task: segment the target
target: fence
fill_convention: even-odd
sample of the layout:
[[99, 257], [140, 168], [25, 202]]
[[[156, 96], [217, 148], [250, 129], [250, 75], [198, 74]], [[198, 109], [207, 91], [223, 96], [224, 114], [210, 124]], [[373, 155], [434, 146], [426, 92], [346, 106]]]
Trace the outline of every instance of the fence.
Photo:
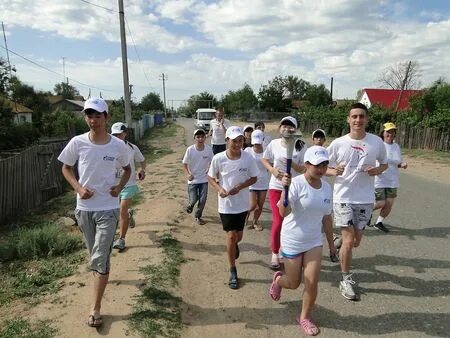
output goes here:
[[64, 190], [65, 185], [61, 170], [61, 164], [57, 162], [57, 157], [68, 141], [53, 143], [34, 146], [23, 151], [19, 154], [0, 161], [0, 225], [11, 219], [18, 214], [25, 212], [40, 205], [46, 201], [61, 194]]

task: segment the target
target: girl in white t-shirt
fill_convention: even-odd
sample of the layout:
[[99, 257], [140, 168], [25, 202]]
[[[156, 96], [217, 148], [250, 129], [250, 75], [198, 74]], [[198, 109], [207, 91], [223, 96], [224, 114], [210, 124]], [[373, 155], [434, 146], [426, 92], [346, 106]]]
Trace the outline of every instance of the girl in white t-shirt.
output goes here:
[[322, 227], [326, 228], [327, 240], [329, 246], [334, 248], [332, 237], [332, 190], [330, 185], [321, 177], [326, 173], [329, 161], [327, 150], [320, 146], [312, 146], [306, 150], [305, 159], [306, 173], [291, 179], [287, 173], [283, 175], [282, 184], [289, 187], [289, 202], [287, 207], [283, 206], [284, 190], [278, 204], [279, 212], [284, 218], [281, 234], [281, 254], [284, 258], [285, 275], [278, 271], [274, 273], [273, 280], [269, 290], [270, 297], [277, 302], [280, 298], [282, 288], [295, 289], [299, 287], [303, 274], [304, 276], [304, 289], [302, 297], [302, 307], [300, 315], [295, 320], [306, 335], [317, 335], [320, 330], [311, 320], [311, 315], [317, 295], [318, 283], [321, 264], [323, 239], [322, 234]]
[[[280, 246], [280, 235], [283, 219], [278, 210], [277, 204], [280, 199], [283, 188], [281, 180], [286, 170], [286, 162], [287, 164], [286, 154], [287, 148], [285, 140], [282, 138], [272, 140], [265, 150], [263, 156], [262, 162], [271, 175], [269, 186], [269, 199], [272, 212], [271, 239], [271, 247], [272, 251], [271, 266], [272, 270], [278, 270], [280, 267], [278, 254]], [[300, 152], [294, 150], [292, 161], [292, 176], [297, 175], [303, 171], [303, 162], [304, 148]], [[280, 122], [279, 130], [280, 134], [287, 132], [294, 132], [297, 127], [297, 122], [295, 118], [288, 116], [283, 118]]]
[[[266, 197], [269, 184], [270, 174], [261, 162], [263, 155], [263, 149], [264, 135], [261, 130], [252, 131], [251, 140], [252, 147], [245, 148], [245, 152], [247, 152], [251, 155], [255, 162], [259, 171], [258, 175], [257, 182], [249, 187], [250, 193], [250, 208], [247, 216], [246, 223], [248, 229], [255, 229], [259, 231], [263, 231], [263, 226], [258, 221], [261, 214]], [[253, 221], [249, 224], [250, 213], [254, 210]]]
[[[399, 168], [406, 169], [407, 167], [407, 163], [403, 161], [400, 146], [396, 143], [394, 141], [397, 129], [394, 123], [387, 122], [383, 125], [384, 129], [381, 136], [383, 140], [387, 155], [388, 167], [384, 172], [377, 176], [375, 176], [375, 195], [376, 201], [374, 206], [374, 210], [381, 209], [379, 216], [374, 226], [384, 232], [389, 232], [389, 229], [383, 224], [384, 220], [390, 213], [392, 209], [399, 185]], [[370, 221], [368, 225], [370, 226]]]

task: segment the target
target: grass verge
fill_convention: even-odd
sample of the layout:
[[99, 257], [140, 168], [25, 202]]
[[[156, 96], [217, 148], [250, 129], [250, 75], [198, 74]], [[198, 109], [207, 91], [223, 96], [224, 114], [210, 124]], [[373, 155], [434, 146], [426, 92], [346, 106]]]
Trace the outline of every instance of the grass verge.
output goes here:
[[6, 321], [3, 327], [0, 331], [0, 338], [49, 338], [54, 337], [58, 333], [57, 329], [53, 328], [48, 321], [39, 321], [33, 324], [26, 320], [22, 319], [18, 319], [14, 320]]
[[421, 160], [431, 161], [440, 164], [450, 165], [450, 153], [437, 151], [428, 150], [414, 149], [408, 149], [402, 148], [402, 153], [407, 156], [412, 158], [423, 159]]
[[148, 163], [153, 163], [159, 158], [169, 154], [173, 153], [168, 144], [169, 138], [175, 136], [177, 132], [177, 128], [182, 128], [172, 123], [168, 123], [161, 126], [152, 128], [146, 131], [144, 138], [141, 139], [139, 143], [139, 147], [145, 158]]
[[130, 329], [138, 333], [143, 337], [179, 337], [182, 328], [181, 311], [182, 300], [173, 294], [173, 290], [178, 284], [181, 264], [185, 262], [180, 244], [170, 233], [166, 233], [159, 238], [158, 245], [162, 248], [164, 256], [163, 261], [157, 265], [151, 264], [141, 269], [145, 277], [145, 283], [142, 288], [142, 294], [138, 297], [129, 323]]

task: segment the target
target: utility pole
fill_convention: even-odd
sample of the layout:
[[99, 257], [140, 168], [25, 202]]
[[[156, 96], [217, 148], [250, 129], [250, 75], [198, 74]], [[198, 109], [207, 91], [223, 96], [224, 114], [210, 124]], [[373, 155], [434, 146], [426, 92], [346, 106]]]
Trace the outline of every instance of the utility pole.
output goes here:
[[160, 75], [160, 80], [164, 81], [163, 82], [163, 90], [164, 106], [164, 111], [165, 119], [167, 119], [167, 114], [166, 101], [165, 86], [165, 82], [168, 78], [167, 79], [167, 74], [162, 73], [161, 77]]
[[330, 104], [333, 104], [333, 77], [331, 77], [330, 90], [330, 102], [331, 100]]
[[119, 10], [120, 31], [121, 39], [122, 62], [123, 74], [124, 99], [125, 103], [125, 118], [128, 128], [131, 128], [131, 110], [130, 97], [129, 82], [128, 71], [127, 54], [126, 39], [124, 17], [124, 9], [123, 0], [118, 0]]
[[6, 51], [8, 67], [10, 81], [12, 79], [12, 75], [11, 70], [12, 70], [10, 62], [8, 46], [7, 45], [6, 35], [5, 33], [4, 24], [2, 21], [2, 26], [4, 41]]
[[62, 58], [63, 70], [63, 82], [66, 81], [65, 70], [65, 61], [66, 57], [63, 56]]

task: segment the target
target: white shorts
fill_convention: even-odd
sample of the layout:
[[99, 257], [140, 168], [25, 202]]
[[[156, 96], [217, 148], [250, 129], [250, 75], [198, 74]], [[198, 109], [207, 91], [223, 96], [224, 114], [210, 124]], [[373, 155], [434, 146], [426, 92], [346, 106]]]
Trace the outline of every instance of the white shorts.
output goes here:
[[334, 218], [336, 227], [347, 227], [352, 226], [356, 229], [363, 230], [369, 221], [373, 210], [373, 204], [362, 204], [340, 203], [334, 203], [333, 208]]

